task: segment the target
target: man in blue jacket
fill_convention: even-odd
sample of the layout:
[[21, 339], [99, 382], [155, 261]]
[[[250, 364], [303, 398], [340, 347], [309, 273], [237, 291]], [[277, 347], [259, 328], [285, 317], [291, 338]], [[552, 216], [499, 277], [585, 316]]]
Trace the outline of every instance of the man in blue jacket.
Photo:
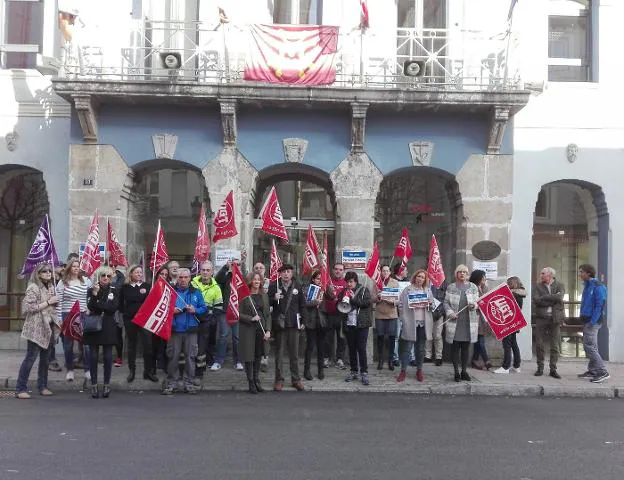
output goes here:
[[597, 342], [597, 336], [603, 320], [603, 313], [607, 295], [607, 291], [606, 286], [596, 280], [596, 268], [588, 264], [584, 264], [579, 267], [579, 274], [584, 283], [584, 289], [582, 294], [580, 314], [581, 319], [584, 323], [583, 334], [583, 344], [586, 356], [589, 360], [587, 372], [579, 375], [579, 378], [590, 378], [592, 383], [600, 383], [611, 377], [607, 371], [598, 349]]
[[207, 309], [201, 292], [190, 285], [191, 279], [190, 269], [182, 268], [178, 272], [178, 277], [175, 289], [178, 295], [175, 306], [171, 337], [167, 344], [167, 354], [169, 361], [167, 368], [167, 385], [162, 393], [166, 395], [172, 395], [177, 388], [179, 381], [178, 364], [181, 352], [185, 357], [184, 379], [184, 391], [188, 393], [197, 393], [198, 389], [193, 383], [195, 375], [195, 361], [198, 351], [198, 342], [199, 318], [205, 314]]

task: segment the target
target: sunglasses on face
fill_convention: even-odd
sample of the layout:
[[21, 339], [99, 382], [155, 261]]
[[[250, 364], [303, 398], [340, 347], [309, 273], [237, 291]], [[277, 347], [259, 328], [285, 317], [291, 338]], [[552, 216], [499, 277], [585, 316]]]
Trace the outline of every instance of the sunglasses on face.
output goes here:
[[103, 274], [99, 277], [104, 278], [111, 278], [114, 276], [111, 274]]

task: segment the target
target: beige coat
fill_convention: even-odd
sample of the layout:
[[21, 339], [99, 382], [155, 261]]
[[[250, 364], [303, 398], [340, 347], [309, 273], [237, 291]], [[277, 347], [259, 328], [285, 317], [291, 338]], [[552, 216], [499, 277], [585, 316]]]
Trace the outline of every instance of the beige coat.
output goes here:
[[[397, 306], [390, 302], [383, 300], [376, 301], [375, 319], [379, 320], [383, 320], [394, 319], [398, 318]], [[390, 288], [398, 288], [399, 286], [398, 281], [392, 278], [389, 278], [387, 285], [383, 285]], [[374, 291], [375, 299], [377, 294], [382, 293], [375, 288], [375, 293]]]
[[47, 301], [48, 297], [54, 293], [52, 284], [47, 288], [38, 286], [34, 283], [29, 283], [22, 304], [22, 311], [25, 316], [21, 337], [35, 343], [46, 350], [49, 347], [52, 336], [55, 343], [60, 333], [60, 324], [54, 307], [49, 305], [40, 310], [39, 305]]

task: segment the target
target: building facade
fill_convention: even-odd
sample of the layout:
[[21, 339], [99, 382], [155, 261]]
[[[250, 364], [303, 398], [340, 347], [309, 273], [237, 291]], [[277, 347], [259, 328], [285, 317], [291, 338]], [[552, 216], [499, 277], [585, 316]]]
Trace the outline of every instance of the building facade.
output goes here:
[[[564, 275], [573, 302], [580, 288], [571, 280], [578, 260], [594, 260], [605, 280], [617, 257], [613, 255], [616, 196], [609, 199], [607, 170], [599, 177], [598, 161], [614, 163], [623, 150], [617, 146], [617, 120], [607, 121], [596, 103], [609, 97], [613, 56], [601, 55], [599, 64], [589, 53], [609, 50], [605, 41], [618, 6], [615, 2], [526, 0], [510, 11], [510, 3], [497, 0], [381, 0], [368, 2], [370, 26], [363, 30], [359, 0], [210, 1], [196, 0], [147, 1], [115, 0], [102, 5], [86, 2], [42, 8], [42, 51], [25, 70], [47, 85], [66, 116], [51, 121], [60, 132], [52, 147], [38, 130], [35, 142], [47, 146], [20, 162], [0, 161], [4, 164], [28, 166], [43, 174], [55, 236], [62, 254], [79, 249], [95, 209], [111, 221], [132, 262], [151, 249], [158, 218], [162, 220], [171, 256], [187, 264], [192, 259], [198, 214], [203, 204], [211, 214], [233, 190], [238, 237], [213, 245], [213, 250], [248, 251], [248, 261], [268, 262], [271, 240], [259, 231], [258, 213], [271, 186], [276, 186], [291, 242], [277, 245], [283, 257], [300, 266], [308, 224], [327, 234], [333, 262], [346, 248], [370, 251], [377, 240], [384, 260], [389, 263], [402, 227], [408, 227], [414, 252], [410, 270], [426, 264], [431, 234], [437, 237], [448, 278], [459, 263], [490, 268], [492, 286], [516, 273], [530, 286], [540, 265], [550, 263]], [[329, 86], [293, 86], [242, 81], [251, 24], [319, 24], [339, 26], [336, 82]], [[616, 307], [610, 302], [607, 345], [612, 360], [624, 357], [614, 341]], [[531, 329], [521, 333], [523, 356], [531, 355]], [[172, 69], [163, 61], [170, 53], [179, 61]], [[582, 50], [579, 31], [584, 25], [586, 48]], [[572, 143], [577, 145], [575, 162], [569, 161]], [[17, 71], [5, 60], [5, 72]], [[612, 143], [601, 143], [610, 130]]]

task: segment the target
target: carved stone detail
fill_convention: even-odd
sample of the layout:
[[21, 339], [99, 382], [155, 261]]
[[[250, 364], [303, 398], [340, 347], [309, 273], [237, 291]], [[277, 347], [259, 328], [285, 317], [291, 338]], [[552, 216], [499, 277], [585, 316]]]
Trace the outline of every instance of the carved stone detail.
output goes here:
[[490, 128], [487, 152], [489, 154], [500, 154], [501, 144], [510, 115], [510, 109], [505, 107], [497, 106], [494, 110], [492, 116], [492, 122]]
[[95, 111], [95, 100], [89, 95], [72, 95], [74, 102], [74, 104], [82, 131], [83, 135], [83, 141], [86, 143], [97, 143], [98, 139], [98, 134], [97, 121]]
[[302, 163], [308, 146], [308, 141], [304, 139], [298, 138], [287, 138], [283, 140], [283, 144], [284, 154], [286, 162]]
[[367, 103], [362, 103], [356, 102], [351, 104], [352, 112], [351, 141], [351, 153], [360, 153], [364, 151], [365, 131], [366, 115], [369, 104]]
[[431, 162], [434, 144], [433, 142], [425, 141], [420, 141], [416, 142], [409, 142], [409, 148], [412, 159], [413, 166], [429, 166]]
[[225, 146], [235, 146], [237, 142], [237, 107], [236, 100], [232, 99], [220, 100], [221, 119], [223, 132], [223, 140]]
[[152, 136], [152, 142], [153, 142], [155, 158], [160, 159], [172, 159], [175, 157], [175, 153], [177, 145], [178, 138], [176, 135], [166, 134], [157, 134]]
[[566, 149], [566, 153], [567, 159], [570, 163], [574, 163], [577, 160], [579, 148], [577, 144], [571, 143], [567, 145]]
[[16, 150], [18, 146], [17, 144], [19, 137], [18, 133], [15, 131], [14, 131], [7, 133], [5, 136], [6, 143], [7, 145], [7, 149], [12, 152]]

